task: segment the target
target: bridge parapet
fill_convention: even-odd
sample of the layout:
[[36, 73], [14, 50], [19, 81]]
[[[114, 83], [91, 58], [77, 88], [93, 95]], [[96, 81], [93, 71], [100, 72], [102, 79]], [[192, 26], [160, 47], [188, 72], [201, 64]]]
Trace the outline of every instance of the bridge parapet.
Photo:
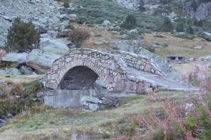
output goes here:
[[160, 68], [158, 67], [156, 63], [153, 62], [153, 59], [149, 59], [151, 58], [145, 56], [139, 55], [132, 53], [124, 51], [119, 50], [117, 51], [110, 51], [111, 54], [115, 54], [122, 58], [126, 64], [128, 66], [138, 69], [142, 71], [144, 71], [157, 74], [162, 76], [166, 76], [166, 74], [162, 72]]

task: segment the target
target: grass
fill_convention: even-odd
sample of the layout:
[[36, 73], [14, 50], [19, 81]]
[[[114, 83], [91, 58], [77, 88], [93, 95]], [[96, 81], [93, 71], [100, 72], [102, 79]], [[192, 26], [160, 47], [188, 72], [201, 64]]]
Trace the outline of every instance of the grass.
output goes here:
[[[73, 126], [77, 129], [78, 138], [82, 136], [84, 130], [86, 130], [89, 137], [95, 136], [98, 138], [103, 139], [103, 137], [113, 137], [112, 132], [117, 129], [115, 135], [130, 135], [126, 130], [130, 130], [131, 128], [130, 122], [125, 117], [125, 113], [132, 113], [145, 114], [150, 107], [147, 101], [148, 96], [144, 95], [140, 95], [135, 97], [123, 98], [121, 106], [113, 110], [106, 110], [94, 112], [85, 112], [81, 110], [69, 109], [56, 109], [49, 107], [43, 106], [39, 107], [35, 107], [28, 110], [26, 115], [19, 114], [13, 119], [9, 121], [9, 124], [2, 128], [0, 128], [0, 134], [4, 139], [13, 129], [15, 135], [11, 134], [10, 138], [14, 138], [17, 134], [20, 139], [24, 137], [28, 139], [39, 138], [43, 136], [49, 137], [53, 137], [54, 133], [51, 132], [55, 132], [59, 138], [69, 138], [72, 134], [71, 130]], [[187, 95], [181, 92], [174, 93], [176, 92], [170, 93], [166, 91], [162, 91], [156, 94], [166, 97], [170, 97], [174, 94], [174, 98], [181, 98]], [[155, 109], [160, 108], [159, 104], [156, 100], [150, 105]], [[118, 129], [114, 127], [114, 123]], [[98, 131], [101, 130], [102, 134]]]

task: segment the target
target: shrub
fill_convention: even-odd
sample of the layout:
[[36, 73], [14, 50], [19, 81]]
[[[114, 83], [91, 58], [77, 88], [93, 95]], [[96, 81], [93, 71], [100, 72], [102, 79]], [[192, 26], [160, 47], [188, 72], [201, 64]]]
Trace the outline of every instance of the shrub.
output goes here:
[[14, 51], [18, 50], [18, 52], [26, 52], [30, 51], [35, 48], [38, 48], [40, 40], [40, 34], [33, 24], [32, 21], [29, 21], [28, 23], [21, 21], [21, 19], [20, 18], [16, 18], [14, 21], [14, 22], [8, 31], [6, 46], [7, 51]]
[[190, 25], [186, 28], [186, 32], [190, 34], [194, 34], [194, 31], [191, 25]]
[[76, 49], [77, 48], [81, 47], [82, 43], [91, 36], [90, 35], [87, 31], [84, 31], [80, 29], [77, 29], [73, 31], [69, 34], [69, 40], [70, 40], [76, 45]]
[[139, 11], [146, 11], [146, 9], [145, 9], [143, 0], [140, 0], [139, 3], [139, 8], [138, 6]]
[[64, 6], [66, 10], [66, 15], [67, 13], [67, 8], [71, 7], [70, 6], [69, 3], [70, 5], [69, 0], [65, 0], [64, 5], [62, 6]]
[[155, 52], [155, 48], [151, 46], [148, 46], [144, 48], [151, 52], [153, 52], [151, 53]]
[[162, 27], [162, 31], [168, 32], [172, 32], [174, 28], [173, 24], [172, 23], [168, 17], [167, 16], [164, 20]]
[[176, 31], [179, 32], [184, 32], [184, 24], [181, 22], [179, 22], [176, 27]]
[[127, 29], [131, 29], [135, 27], [136, 25], [136, 18], [132, 15], [128, 15], [126, 18], [125, 22], [122, 24], [121, 23], [121, 27]]

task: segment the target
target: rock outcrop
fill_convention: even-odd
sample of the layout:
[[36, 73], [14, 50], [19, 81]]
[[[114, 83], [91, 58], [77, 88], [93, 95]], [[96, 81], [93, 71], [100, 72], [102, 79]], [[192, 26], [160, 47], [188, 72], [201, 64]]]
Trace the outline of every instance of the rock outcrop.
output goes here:
[[14, 20], [16, 17], [20, 17], [23, 21], [28, 21], [33, 18], [33, 23], [39, 28], [41, 32], [46, 32], [48, 29], [56, 27], [56, 25], [60, 22], [58, 17], [60, 17], [59, 8], [59, 6], [57, 2], [53, 0], [4, 0], [0, 2], [0, 46], [4, 46], [4, 43], [6, 40], [7, 33], [9, 28], [12, 24]]
[[44, 52], [44, 51], [37, 49], [32, 50], [29, 54], [28, 53], [26, 64], [36, 70], [41, 73], [46, 73], [48, 69], [52, 67], [52, 65], [55, 60], [60, 58], [61, 56], [56, 54]]

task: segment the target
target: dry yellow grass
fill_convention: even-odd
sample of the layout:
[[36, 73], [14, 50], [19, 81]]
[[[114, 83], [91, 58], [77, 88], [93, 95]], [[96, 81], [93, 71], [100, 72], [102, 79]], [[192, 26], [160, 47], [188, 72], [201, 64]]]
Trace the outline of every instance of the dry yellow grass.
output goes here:
[[[154, 53], [157, 55], [161, 56], [165, 61], [167, 56], [182, 56], [188, 59], [192, 57], [200, 57], [204, 56], [211, 55], [211, 42], [209, 42], [201, 38], [197, 37], [192, 40], [175, 37], [171, 34], [169, 33], [161, 32], [155, 33], [157, 32], [152, 32], [154, 33], [144, 35], [143, 37], [144, 45], [147, 46], [152, 43], [158, 43], [163, 46], [166, 44], [169, 46], [161, 48], [156, 48]], [[122, 39], [118, 39], [119, 34], [113, 34], [109, 31], [103, 30], [99, 28], [92, 27], [88, 27], [85, 25], [78, 25], [76, 26], [80, 26], [76, 28], [81, 28], [88, 31], [88, 32], [92, 32], [96, 34], [100, 34], [103, 36], [101, 37], [96, 37], [92, 35], [91, 37], [82, 44], [82, 47], [105, 51], [109, 50], [110, 49], [109, 44], [100, 45], [96, 45], [95, 42], [99, 42], [99, 39], [102, 38], [108, 41], [108, 42], [113, 41], [119, 41]], [[192, 48], [195, 46], [202, 46], [202, 50], [196, 50]], [[166, 38], [152, 37], [157, 34], [159, 34], [165, 37]]]
[[[162, 45], [167, 44], [169, 45], [166, 47], [160, 48], [156, 48], [154, 53], [160, 56], [164, 59], [166, 60], [166, 57], [169, 56], [182, 56], [186, 58], [187, 59], [193, 57], [200, 57], [204, 56], [211, 55], [211, 42], [209, 42], [203, 39], [198, 37], [193, 39], [193, 40], [186, 39], [182, 39], [177, 37], [175, 37], [168, 33], [162, 33], [160, 32], [156, 34], [160, 34], [166, 37], [164, 38], [152, 37], [157, 33], [153, 33], [150, 35], [144, 35], [144, 37], [145, 45], [149, 45], [151, 43], [158, 43]], [[201, 50], [196, 50], [192, 48], [195, 46], [202, 46], [203, 49]]]

